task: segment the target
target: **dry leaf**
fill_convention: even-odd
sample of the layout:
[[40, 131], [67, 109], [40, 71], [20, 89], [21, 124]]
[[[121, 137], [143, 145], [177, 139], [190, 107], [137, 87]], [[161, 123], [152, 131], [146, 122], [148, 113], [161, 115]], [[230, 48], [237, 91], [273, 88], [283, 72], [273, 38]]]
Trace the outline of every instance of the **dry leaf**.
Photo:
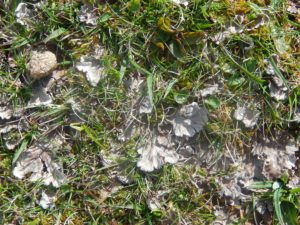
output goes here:
[[207, 123], [208, 119], [207, 114], [207, 110], [204, 108], [199, 107], [198, 103], [194, 102], [192, 103], [184, 106], [180, 109], [172, 120], [173, 129], [176, 136], [183, 137], [183, 136], [192, 137], [201, 130], [202, 130], [205, 124]]
[[91, 86], [96, 87], [101, 79], [102, 79], [106, 76], [104, 72], [104, 67], [103, 69], [101, 61], [92, 56], [81, 56], [80, 60], [81, 61], [76, 64], [76, 68], [80, 71], [84, 73], [85, 73], [87, 79]]
[[21, 154], [17, 161], [13, 171], [14, 176], [20, 179], [25, 178], [27, 174], [30, 174], [29, 180], [33, 182], [40, 180], [46, 185], [50, 185], [51, 184], [55, 187], [59, 187], [67, 182], [66, 178], [62, 171], [61, 165], [54, 160], [52, 149], [55, 148], [53, 143], [37, 142], [31, 146]]
[[169, 163], [173, 164], [177, 162], [179, 160], [179, 156], [176, 152], [174, 147], [174, 143], [172, 141], [170, 136], [158, 136], [147, 142], [145, 145], [138, 149], [138, 153], [140, 154], [137, 165], [140, 169], [146, 172], [151, 172], [162, 167], [165, 163]]
[[250, 128], [254, 127], [256, 124], [259, 116], [259, 112], [254, 110], [252, 110], [244, 106], [242, 107], [237, 107], [237, 108], [234, 113], [234, 118], [237, 120], [242, 121], [245, 126], [245, 127]]

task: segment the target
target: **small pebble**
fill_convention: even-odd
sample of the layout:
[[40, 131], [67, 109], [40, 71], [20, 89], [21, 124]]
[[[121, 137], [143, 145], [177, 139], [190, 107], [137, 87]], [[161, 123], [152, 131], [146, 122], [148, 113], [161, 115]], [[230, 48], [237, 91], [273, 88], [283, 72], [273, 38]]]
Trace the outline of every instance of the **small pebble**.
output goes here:
[[40, 79], [45, 77], [49, 75], [57, 66], [57, 60], [55, 54], [49, 51], [33, 51], [32, 50], [30, 59], [27, 65], [30, 77], [34, 78], [35, 79]]

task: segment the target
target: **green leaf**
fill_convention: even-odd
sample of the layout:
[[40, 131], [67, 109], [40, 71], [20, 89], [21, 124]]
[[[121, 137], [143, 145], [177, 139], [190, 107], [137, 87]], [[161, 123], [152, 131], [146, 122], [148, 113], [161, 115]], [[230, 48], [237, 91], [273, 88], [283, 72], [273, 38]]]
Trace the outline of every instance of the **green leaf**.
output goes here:
[[111, 14], [105, 13], [98, 19], [98, 22], [103, 23], [107, 21], [111, 18]]
[[72, 123], [71, 122], [70, 127], [78, 131], [83, 131], [84, 129], [84, 127], [79, 123]]
[[129, 7], [130, 11], [135, 12], [136, 12], [140, 9], [141, 5], [141, 4], [140, 0], [131, 0], [129, 3]]
[[179, 43], [175, 41], [172, 41], [168, 46], [168, 48], [171, 53], [174, 57], [178, 59], [182, 57], [182, 54], [181, 49]]
[[245, 82], [245, 78], [237, 75], [232, 75], [227, 81], [228, 86], [234, 88], [238, 87], [244, 83]]
[[282, 8], [283, 1], [281, 0], [271, 0], [271, 4], [270, 4], [275, 10], [280, 8], [281, 6]]
[[59, 63], [58, 64], [62, 66], [66, 65], [70, 65], [74, 63], [72, 61], [68, 61], [66, 60], [64, 61], [63, 61]]
[[40, 220], [41, 219], [37, 218], [35, 220], [28, 222], [25, 223], [28, 225], [36, 225], [40, 224]]
[[216, 109], [220, 106], [221, 102], [220, 101], [217, 97], [213, 96], [209, 97], [209, 98], [205, 100], [205, 104], [209, 106], [214, 109]]
[[253, 189], [272, 189], [273, 185], [273, 182], [272, 181], [268, 181], [264, 182], [265, 181], [261, 182], [254, 182], [250, 185], [246, 187], [248, 188]]
[[275, 73], [283, 82], [288, 89], [289, 86], [286, 79], [285, 78], [277, 66], [273, 58], [271, 56], [268, 60], [273, 68]]
[[257, 68], [257, 61], [254, 59], [249, 59], [251, 60], [247, 60], [245, 63], [245, 67], [249, 72], [254, 73]]
[[222, 47], [222, 48], [232, 63], [234, 63], [237, 68], [238, 68], [248, 76], [248, 78], [257, 83], [261, 85], [266, 84], [266, 81], [262, 79], [261, 78], [256, 76], [249, 71], [238, 63], [232, 56], [230, 52], [223, 46]]
[[182, 33], [184, 44], [191, 45], [199, 44], [206, 36], [206, 34], [205, 33], [201, 31], [196, 31], [198, 32], [186, 32]]
[[62, 28], [58, 28], [60, 29], [57, 29], [53, 31], [52, 32], [52, 33], [47, 36], [44, 40], [44, 43], [48, 43], [47, 42], [58, 37], [67, 31], [65, 30], [67, 29]]
[[166, 88], [163, 98], [165, 99], [168, 95], [172, 89], [173, 85], [179, 80], [177, 79], [172, 79], [174, 80], [170, 81]]
[[121, 83], [125, 74], [126, 70], [126, 66], [122, 65], [121, 65], [119, 73], [119, 83]]
[[9, 49], [10, 50], [16, 49], [21, 47], [25, 45], [30, 43], [31, 40], [23, 37], [17, 37], [19, 38], [15, 39], [12, 45]]
[[18, 150], [15, 152], [12, 162], [12, 164], [15, 164], [22, 152], [27, 148], [28, 141], [26, 138], [22, 143]]
[[281, 188], [279, 188], [274, 191], [273, 199], [273, 203], [275, 210], [276, 216], [280, 224], [283, 225], [285, 224], [283, 217], [282, 211], [281, 208], [281, 199], [283, 191]]
[[285, 224], [292, 225], [298, 225], [298, 218], [297, 220], [298, 215], [298, 211], [294, 204], [293, 204], [289, 202], [283, 201], [282, 203], [281, 201], [281, 206], [283, 214], [283, 219], [285, 223]]
[[215, 24], [213, 23], [203, 22], [205, 23], [200, 23], [193, 25], [198, 29], [202, 29], [209, 28], [215, 26]]
[[84, 125], [83, 127], [85, 132], [90, 139], [95, 142], [98, 146], [103, 147], [103, 145], [101, 144], [96, 136], [95, 131], [87, 126]]
[[289, 193], [293, 194], [298, 193], [300, 192], [300, 187], [296, 188], [289, 190]]
[[162, 17], [160, 18], [159, 18], [158, 22], [158, 26], [160, 29], [161, 30], [167, 33], [175, 33], [176, 31], [176, 30], [172, 28], [174, 27], [172, 27], [170, 19]]
[[187, 92], [183, 91], [182, 92], [178, 92], [174, 93], [174, 100], [179, 104], [183, 104], [187, 102], [188, 96], [189, 96]]

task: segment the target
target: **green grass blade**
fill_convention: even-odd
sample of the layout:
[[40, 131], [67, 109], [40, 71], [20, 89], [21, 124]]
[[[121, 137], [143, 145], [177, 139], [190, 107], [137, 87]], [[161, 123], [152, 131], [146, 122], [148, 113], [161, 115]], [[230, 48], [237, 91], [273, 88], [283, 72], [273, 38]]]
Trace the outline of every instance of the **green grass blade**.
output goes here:
[[21, 145], [15, 153], [13, 158], [12, 163], [14, 165], [23, 151], [25, 151], [25, 148], [26, 150], [28, 144], [28, 140], [25, 139], [22, 143]]
[[57, 38], [58, 37], [66, 32], [66, 29], [62, 28], [58, 28], [60, 29], [57, 29], [53, 31], [44, 39], [44, 43], [46, 43], [53, 39]]
[[166, 88], [163, 98], [165, 99], [168, 95], [172, 89], [173, 85], [179, 80], [177, 79], [172, 79], [174, 80], [170, 81]]
[[300, 187], [296, 188], [289, 190], [290, 195], [291, 194], [295, 194], [300, 192]]
[[268, 59], [274, 70], [276, 75], [283, 81], [286, 87], [288, 87], [287, 81], [286, 80], [281, 72], [277, 66], [273, 58], [271, 57]]
[[273, 203], [275, 210], [276, 216], [278, 220], [280, 225], [285, 225], [281, 208], [281, 198], [283, 190], [280, 188], [279, 188], [274, 191], [273, 199]]
[[298, 218], [297, 220], [298, 215], [298, 211], [295, 206], [295, 205], [289, 202], [283, 201], [281, 204], [282, 211], [283, 213], [283, 217], [285, 224], [292, 225], [298, 225]]
[[248, 188], [253, 189], [272, 189], [273, 185], [273, 182], [271, 181], [267, 181], [265, 182], [255, 182], [249, 185]]
[[249, 78], [257, 83], [262, 85], [266, 83], [266, 81], [257, 77], [250, 72], [245, 68], [242, 66], [237, 62], [236, 62], [225, 47], [223, 47], [223, 49], [225, 53], [229, 58], [231, 62], [235, 64], [236, 68], [237, 67], [249, 77]]
[[151, 104], [153, 105], [153, 75], [152, 73], [138, 65], [132, 58], [133, 57], [129, 57], [129, 62], [140, 72], [146, 74], [147, 78], [147, 91]]

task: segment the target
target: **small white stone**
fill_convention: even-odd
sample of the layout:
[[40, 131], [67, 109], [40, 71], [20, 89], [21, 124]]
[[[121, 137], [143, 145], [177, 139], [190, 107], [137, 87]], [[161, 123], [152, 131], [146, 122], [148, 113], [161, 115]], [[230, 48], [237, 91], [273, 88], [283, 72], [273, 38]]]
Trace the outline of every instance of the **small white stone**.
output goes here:
[[31, 54], [30, 59], [27, 65], [28, 70], [31, 77], [35, 79], [39, 79], [48, 76], [57, 66], [57, 60], [55, 54], [49, 51], [35, 51], [35, 50], [31, 52]]

